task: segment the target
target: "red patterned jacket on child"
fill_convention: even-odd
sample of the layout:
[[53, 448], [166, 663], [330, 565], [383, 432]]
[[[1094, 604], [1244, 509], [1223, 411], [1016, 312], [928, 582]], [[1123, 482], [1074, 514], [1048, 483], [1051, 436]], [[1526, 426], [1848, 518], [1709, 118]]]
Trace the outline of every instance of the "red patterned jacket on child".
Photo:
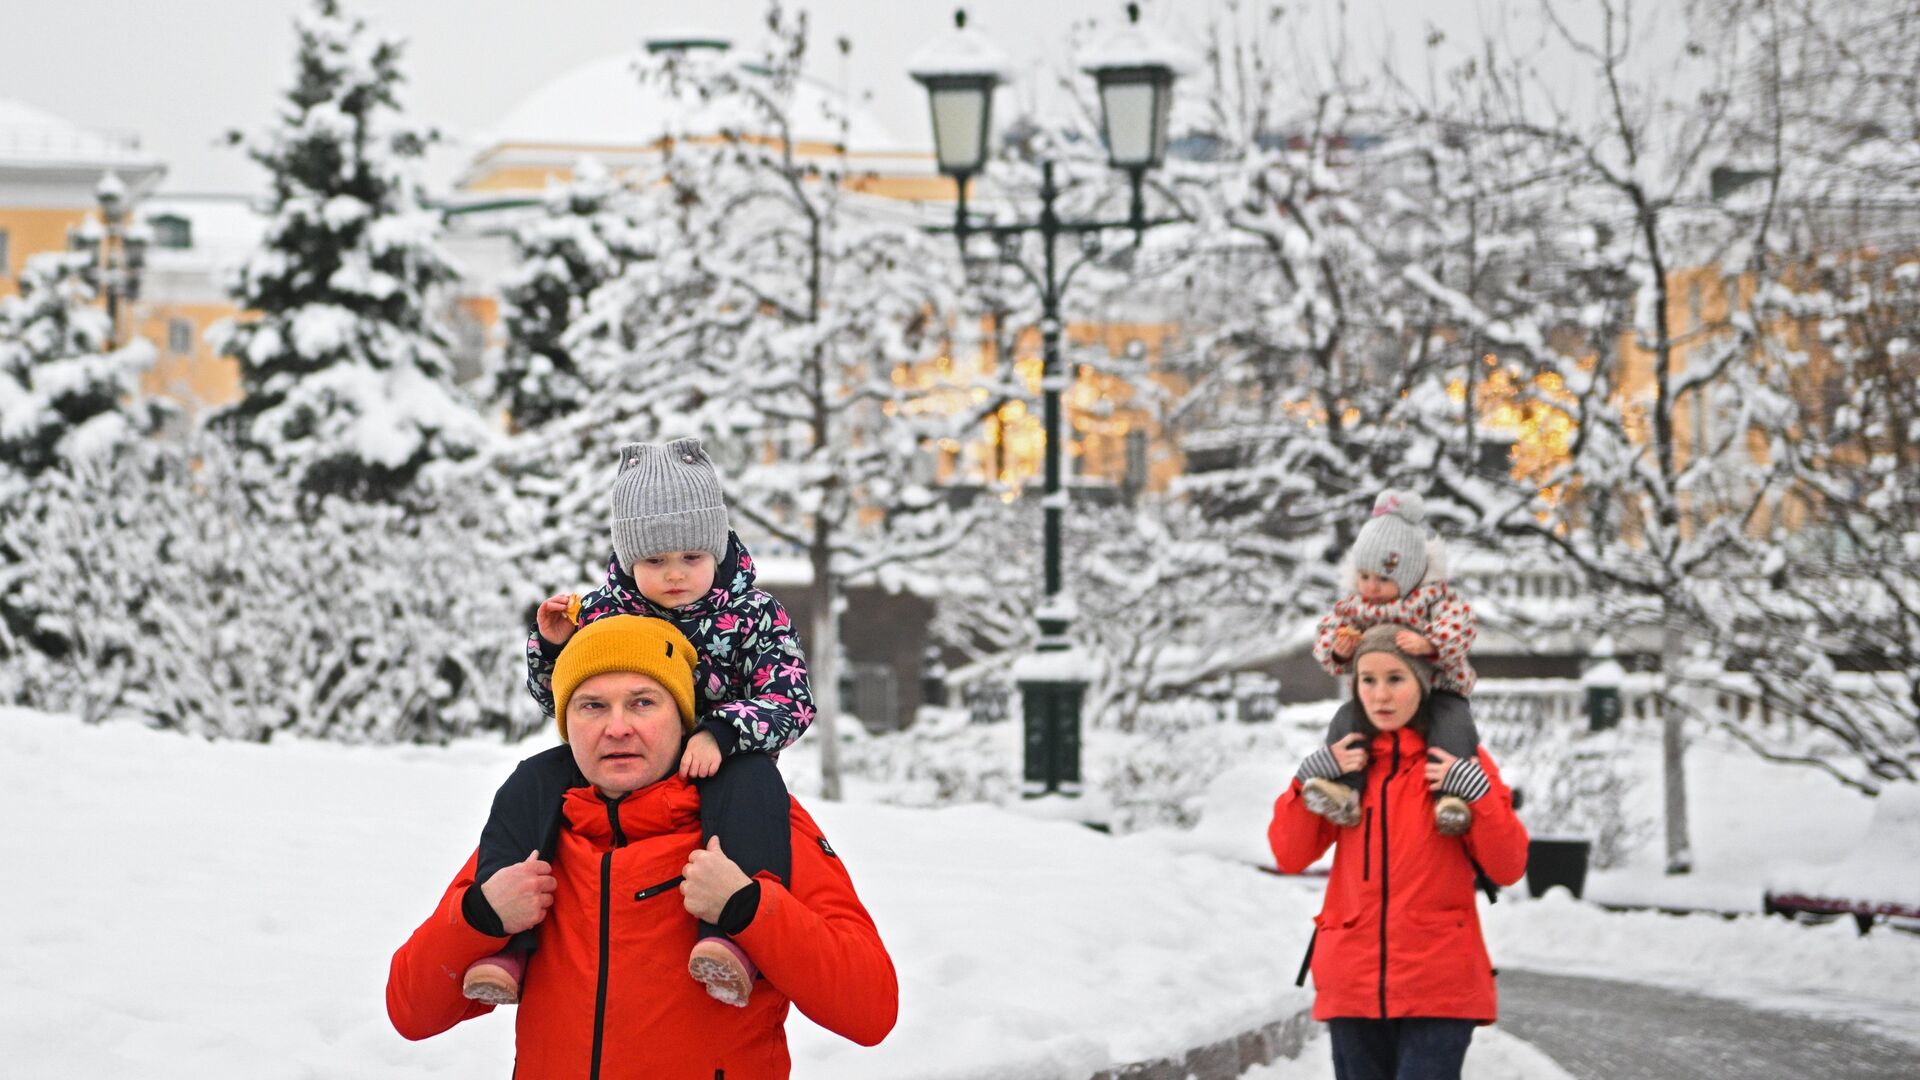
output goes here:
[[1471, 693], [1477, 678], [1468, 661], [1468, 653], [1477, 633], [1475, 617], [1468, 603], [1443, 580], [1428, 579], [1405, 596], [1380, 604], [1367, 603], [1355, 593], [1342, 598], [1319, 623], [1313, 652], [1315, 658], [1328, 673], [1340, 679], [1350, 674], [1350, 663], [1334, 657], [1333, 648], [1336, 632], [1343, 626], [1361, 632], [1380, 624], [1404, 624], [1428, 638], [1438, 651], [1433, 660], [1435, 667], [1434, 689], [1451, 691], [1465, 696]]

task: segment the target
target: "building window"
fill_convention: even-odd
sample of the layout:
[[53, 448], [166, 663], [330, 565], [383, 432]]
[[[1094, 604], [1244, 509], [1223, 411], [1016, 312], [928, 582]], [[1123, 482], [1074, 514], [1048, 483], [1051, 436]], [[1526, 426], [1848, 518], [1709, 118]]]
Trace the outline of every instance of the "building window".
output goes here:
[[175, 214], [161, 214], [148, 219], [148, 224], [152, 232], [152, 242], [155, 247], [167, 249], [187, 249], [192, 247], [192, 228], [190, 220]]
[[168, 323], [168, 350], [177, 355], [190, 355], [193, 351], [194, 325], [191, 320], [183, 318], [171, 318]]

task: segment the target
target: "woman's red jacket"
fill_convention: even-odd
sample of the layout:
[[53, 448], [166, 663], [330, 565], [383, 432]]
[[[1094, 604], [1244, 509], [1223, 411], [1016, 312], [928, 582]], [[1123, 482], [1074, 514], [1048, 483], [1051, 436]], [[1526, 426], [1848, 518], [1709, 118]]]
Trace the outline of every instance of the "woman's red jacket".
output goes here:
[[[689, 854], [702, 842], [697, 790], [672, 776], [620, 799], [617, 809], [590, 787], [568, 791], [554, 872], [559, 886], [526, 971], [516, 1023], [515, 1080], [629, 1080], [688, 1077], [745, 1080], [787, 1077], [791, 1068], [783, 1029], [790, 1002], [821, 1026], [863, 1045], [875, 1045], [893, 1028], [899, 992], [892, 963], [838, 856], [797, 801], [791, 805], [792, 890], [761, 874], [758, 912], [736, 939], [764, 975], [744, 1010], [715, 1001], [687, 974], [687, 958], [698, 931], [676, 885]], [[398, 1033], [421, 1040], [494, 1008], [462, 997], [462, 975], [471, 962], [499, 950], [505, 941], [473, 930], [461, 913], [461, 901], [473, 882], [476, 861], [470, 857], [431, 916], [393, 956], [387, 991], [388, 1013]]]
[[1513, 814], [1511, 794], [1483, 747], [1478, 761], [1492, 784], [1489, 793], [1472, 804], [1474, 823], [1462, 838], [1446, 838], [1437, 831], [1424, 771], [1426, 743], [1418, 732], [1405, 728], [1373, 738], [1359, 825], [1343, 829], [1306, 809], [1297, 778], [1275, 803], [1268, 839], [1282, 873], [1302, 872], [1334, 845], [1335, 853], [1323, 907], [1317, 918], [1311, 968], [1316, 992], [1315, 1019], [1434, 1017], [1492, 1021], [1498, 1016], [1494, 976], [1479, 925], [1472, 857], [1497, 884], [1513, 884], [1525, 873], [1528, 835]]

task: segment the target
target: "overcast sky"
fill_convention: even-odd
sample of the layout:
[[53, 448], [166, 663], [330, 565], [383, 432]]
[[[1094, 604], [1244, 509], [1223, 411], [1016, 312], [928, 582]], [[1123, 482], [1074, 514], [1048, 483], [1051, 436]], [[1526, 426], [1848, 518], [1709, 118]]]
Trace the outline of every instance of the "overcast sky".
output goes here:
[[[165, 189], [175, 192], [249, 191], [251, 169], [237, 151], [216, 145], [225, 130], [265, 127], [290, 79], [294, 41], [291, 18], [306, 0], [6, 0], [0, 23], [13, 46], [0, 70], [0, 97], [14, 98], [88, 128], [134, 133], [170, 167]], [[759, 38], [766, 0], [545, 0], [346, 0], [346, 6], [386, 32], [407, 38], [405, 99], [416, 122], [433, 125], [457, 139], [481, 133], [537, 88], [581, 63], [629, 48], [661, 30], [708, 29], [744, 43]], [[954, 0], [788, 0], [811, 13], [814, 31], [812, 74], [867, 96], [883, 123], [907, 138], [926, 139], [925, 94], [905, 76], [905, 57], [950, 26]], [[966, 0], [971, 23], [994, 39], [1024, 74], [1058, 60], [1076, 20], [1124, 18], [1118, 0]], [[1377, 54], [1385, 41], [1418, 41], [1430, 21], [1471, 32], [1500, 0], [1352, 0], [1355, 51]], [[1196, 42], [1199, 30], [1225, 0], [1146, 0], [1144, 17]], [[844, 73], [830, 43], [843, 33], [853, 41], [853, 56]], [[1246, 7], [1265, 9], [1270, 0], [1246, 0]], [[1291, 0], [1294, 13], [1314, 5]]]

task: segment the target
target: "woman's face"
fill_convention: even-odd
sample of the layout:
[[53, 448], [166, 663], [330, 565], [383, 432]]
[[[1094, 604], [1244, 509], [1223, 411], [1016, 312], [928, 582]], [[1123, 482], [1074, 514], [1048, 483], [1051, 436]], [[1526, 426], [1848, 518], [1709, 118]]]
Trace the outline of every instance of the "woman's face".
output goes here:
[[1370, 652], [1361, 656], [1356, 666], [1356, 693], [1369, 721], [1380, 731], [1394, 731], [1406, 726], [1418, 711], [1422, 696], [1422, 688], [1410, 668], [1397, 656], [1384, 652]]

